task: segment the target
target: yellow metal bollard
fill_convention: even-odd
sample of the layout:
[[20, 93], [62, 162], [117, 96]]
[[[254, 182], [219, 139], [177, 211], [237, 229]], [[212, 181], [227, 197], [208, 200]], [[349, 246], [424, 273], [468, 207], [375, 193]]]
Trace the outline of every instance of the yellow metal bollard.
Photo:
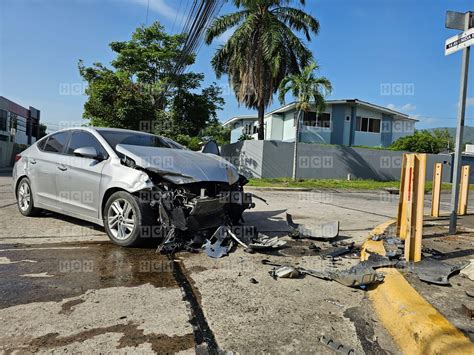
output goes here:
[[440, 203], [440, 195], [441, 191], [442, 179], [443, 164], [441, 163], [436, 163], [434, 166], [433, 176], [432, 183], [432, 197], [431, 216], [435, 217], [439, 217]]
[[465, 215], [467, 212], [468, 199], [469, 189], [470, 169], [470, 165], [463, 165], [462, 168], [460, 187], [460, 192], [458, 208], [458, 215]]

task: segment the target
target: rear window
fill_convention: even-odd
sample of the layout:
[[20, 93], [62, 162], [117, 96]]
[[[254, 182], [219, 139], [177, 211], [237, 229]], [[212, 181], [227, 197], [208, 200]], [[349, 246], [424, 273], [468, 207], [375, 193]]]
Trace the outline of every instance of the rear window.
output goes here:
[[47, 152], [61, 153], [63, 151], [64, 147], [66, 144], [69, 137], [69, 132], [62, 132], [51, 135], [44, 146], [43, 150]]
[[[129, 132], [100, 130], [98, 131], [111, 147], [115, 150], [118, 144], [123, 144], [141, 146], [167, 148], [181, 149], [179, 144], [167, 139], [154, 135], [137, 132]], [[174, 144], [170, 143], [173, 142]]]

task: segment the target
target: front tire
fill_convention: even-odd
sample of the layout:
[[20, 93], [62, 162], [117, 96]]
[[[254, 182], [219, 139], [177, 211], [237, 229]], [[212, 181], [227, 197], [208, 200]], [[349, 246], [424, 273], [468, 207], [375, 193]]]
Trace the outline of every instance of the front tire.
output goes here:
[[23, 177], [18, 184], [16, 192], [17, 204], [19, 210], [22, 215], [30, 217], [31, 216], [36, 216], [40, 213], [40, 209], [34, 207], [34, 203], [33, 196], [30, 183], [28, 178]]
[[142, 234], [149, 234], [150, 230], [144, 231], [144, 227], [148, 229], [152, 228], [151, 222], [152, 218], [151, 213], [143, 203], [136, 196], [124, 191], [119, 191], [112, 194], [107, 201], [103, 214], [104, 224], [107, 233], [112, 242], [120, 246], [130, 247], [139, 245], [143, 243], [145, 239], [141, 238]]

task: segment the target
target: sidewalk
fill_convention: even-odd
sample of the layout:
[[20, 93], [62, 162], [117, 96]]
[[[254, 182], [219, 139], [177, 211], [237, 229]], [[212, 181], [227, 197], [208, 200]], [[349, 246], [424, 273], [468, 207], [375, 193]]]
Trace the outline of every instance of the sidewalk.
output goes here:
[[[465, 308], [474, 309], [474, 281], [460, 274], [455, 274], [449, 278], [451, 286], [441, 286], [420, 281], [415, 275], [410, 274], [405, 277], [415, 289], [444, 316], [474, 342], [474, 325]], [[431, 218], [425, 217], [423, 233], [423, 248], [425, 257], [431, 256], [436, 259], [451, 265], [469, 263], [470, 259], [474, 259], [474, 214], [458, 217], [458, 232], [454, 235], [449, 235], [449, 216], [442, 216], [438, 218]]]
[[[445, 214], [438, 218], [424, 217], [422, 248], [422, 260], [418, 266], [426, 269], [417, 276], [414, 272], [413, 265], [409, 264], [402, 268], [385, 267], [380, 269], [385, 275], [384, 283], [369, 290], [369, 297], [381, 322], [393, 337], [402, 351], [416, 354], [433, 353], [473, 353], [474, 328], [472, 322], [472, 310], [474, 306], [474, 281], [458, 272], [451, 272], [456, 265], [468, 265], [474, 254], [474, 215], [459, 216], [458, 231], [454, 236], [449, 234], [449, 216]], [[395, 221], [391, 220], [375, 229], [371, 234], [377, 238], [369, 238], [364, 245], [361, 257], [364, 261], [370, 253], [385, 255], [388, 250], [393, 254], [397, 244], [395, 236]], [[450, 271], [449, 284], [444, 284], [443, 279]], [[429, 279], [430, 283], [421, 280], [420, 277]]]

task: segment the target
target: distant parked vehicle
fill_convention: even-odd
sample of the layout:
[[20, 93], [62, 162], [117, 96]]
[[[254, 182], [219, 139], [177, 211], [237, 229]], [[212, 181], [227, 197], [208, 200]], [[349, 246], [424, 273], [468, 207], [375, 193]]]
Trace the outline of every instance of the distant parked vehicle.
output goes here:
[[41, 209], [57, 212], [104, 226], [109, 238], [115, 243], [122, 246], [133, 246], [147, 238], [164, 238], [177, 230], [187, 233], [215, 229], [225, 223], [237, 222], [245, 209], [252, 206], [251, 199], [243, 191], [243, 185], [248, 181], [239, 174], [234, 166], [218, 155], [191, 151], [170, 139], [142, 132], [105, 128], [76, 128], [52, 133], [34, 144], [17, 156], [13, 171], [13, 185], [20, 213], [26, 216], [37, 215]]

